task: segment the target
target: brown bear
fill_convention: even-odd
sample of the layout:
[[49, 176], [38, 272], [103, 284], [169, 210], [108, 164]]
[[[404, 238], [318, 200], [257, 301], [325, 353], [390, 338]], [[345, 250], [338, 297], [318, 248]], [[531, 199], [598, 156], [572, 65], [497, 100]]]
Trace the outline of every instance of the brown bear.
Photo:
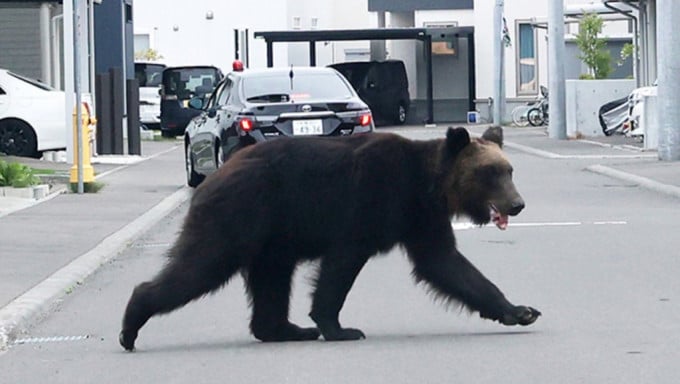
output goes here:
[[[502, 152], [502, 129], [492, 126], [481, 138], [471, 139], [465, 128], [449, 128], [445, 139], [414, 141], [393, 134], [379, 133], [333, 138], [282, 138], [247, 147], [236, 154], [196, 189], [180, 235], [169, 252], [167, 264], [153, 280], [141, 284], [135, 288], [124, 314], [119, 342], [127, 350], [132, 350], [140, 328], [154, 315], [170, 312], [222, 286], [240, 270], [243, 274], [252, 305], [251, 332], [261, 341], [286, 341], [313, 340], [321, 336], [326, 340], [352, 340], [365, 338], [361, 330], [341, 327], [338, 316], [353, 282], [368, 259], [399, 244], [404, 247], [413, 266], [416, 280], [426, 282], [440, 296], [457, 302], [486, 318], [508, 325], [530, 325], [541, 313], [531, 307], [514, 305], [458, 251], [451, 223], [452, 216], [464, 215], [480, 226], [493, 221], [501, 230], [506, 228], [509, 216], [517, 215], [525, 206], [512, 181], [512, 166]], [[298, 262], [320, 259], [310, 315], [317, 328], [302, 328], [288, 321], [291, 279]]]

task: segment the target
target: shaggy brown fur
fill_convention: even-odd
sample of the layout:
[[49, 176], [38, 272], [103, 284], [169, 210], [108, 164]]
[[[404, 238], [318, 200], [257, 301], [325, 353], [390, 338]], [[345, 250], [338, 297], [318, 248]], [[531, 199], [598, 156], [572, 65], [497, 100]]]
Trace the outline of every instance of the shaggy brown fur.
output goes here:
[[[313, 340], [321, 335], [327, 340], [353, 340], [365, 337], [361, 330], [342, 327], [338, 320], [339, 312], [356, 277], [368, 259], [399, 244], [404, 246], [413, 265], [415, 279], [425, 282], [440, 296], [460, 303], [483, 317], [508, 325], [533, 323], [541, 313], [531, 307], [514, 305], [458, 251], [450, 220], [454, 216], [468, 216], [477, 224], [495, 223], [504, 229], [508, 216], [519, 214], [525, 204], [512, 183], [512, 167], [501, 151], [502, 135], [500, 128], [489, 129], [482, 138], [471, 140], [465, 128], [448, 129], [445, 140], [413, 141], [396, 135], [379, 133], [338, 138], [301, 138], [273, 140], [241, 150], [196, 189], [182, 232], [170, 251], [168, 264], [155, 278], [136, 287], [125, 311], [119, 343], [126, 349], [132, 350], [140, 328], [154, 315], [170, 312], [205, 294], [220, 288], [239, 270], [244, 273], [252, 306], [251, 332], [262, 341]], [[291, 278], [299, 261], [321, 259], [310, 315], [318, 328], [301, 328], [289, 322], [288, 314]]]

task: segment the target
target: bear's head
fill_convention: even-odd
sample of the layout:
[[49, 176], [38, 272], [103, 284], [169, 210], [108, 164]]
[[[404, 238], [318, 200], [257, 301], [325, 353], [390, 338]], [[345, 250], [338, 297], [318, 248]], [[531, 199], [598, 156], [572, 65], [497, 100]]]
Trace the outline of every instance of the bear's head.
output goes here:
[[471, 139], [467, 130], [463, 128], [448, 128], [445, 144], [443, 166], [444, 193], [450, 216], [464, 215], [470, 217], [475, 224], [483, 225], [492, 221], [501, 229], [506, 229], [508, 224], [508, 216], [515, 216], [524, 208], [525, 204], [512, 181], [513, 169], [507, 158], [502, 151], [503, 141], [503, 132], [501, 127], [491, 127], [484, 132], [481, 138]]

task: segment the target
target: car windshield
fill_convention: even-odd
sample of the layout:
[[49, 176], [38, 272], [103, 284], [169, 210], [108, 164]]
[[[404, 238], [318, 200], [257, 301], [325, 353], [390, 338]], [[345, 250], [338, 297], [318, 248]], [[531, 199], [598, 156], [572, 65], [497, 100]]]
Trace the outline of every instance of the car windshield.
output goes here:
[[162, 72], [165, 68], [166, 65], [160, 64], [135, 63], [135, 77], [138, 81], [140, 87], [158, 87], [161, 85], [162, 77]]
[[163, 71], [163, 87], [165, 95], [176, 95], [180, 99], [189, 99], [194, 96], [202, 97], [206, 97], [211, 94], [215, 86], [220, 80], [220, 73], [218, 69], [209, 67], [189, 67], [185, 68], [177, 68], [167, 69]]
[[285, 102], [290, 100], [303, 99], [350, 99], [353, 95], [351, 90], [343, 80], [335, 73], [330, 72], [328, 73], [302, 73], [294, 74], [292, 80], [288, 73], [269, 74], [247, 77], [243, 79], [243, 90], [246, 100], [253, 102]]
[[48, 85], [33, 79], [29, 78], [16, 74], [12, 72], [7, 72], [7, 74], [13, 77], [30, 85], [38, 88], [45, 91], [58, 91], [58, 90]]

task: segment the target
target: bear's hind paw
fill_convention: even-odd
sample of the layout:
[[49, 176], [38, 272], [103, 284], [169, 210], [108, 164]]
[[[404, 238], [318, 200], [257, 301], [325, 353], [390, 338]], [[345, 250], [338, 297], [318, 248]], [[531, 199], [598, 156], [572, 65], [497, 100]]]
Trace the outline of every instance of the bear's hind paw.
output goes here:
[[123, 330], [123, 331], [120, 332], [119, 337], [119, 342], [122, 347], [127, 351], [132, 352], [135, 348], [134, 344], [137, 337], [137, 332]]
[[325, 341], [350, 341], [364, 339], [366, 338], [364, 333], [361, 330], [352, 328], [339, 328], [332, 331], [322, 332]]

